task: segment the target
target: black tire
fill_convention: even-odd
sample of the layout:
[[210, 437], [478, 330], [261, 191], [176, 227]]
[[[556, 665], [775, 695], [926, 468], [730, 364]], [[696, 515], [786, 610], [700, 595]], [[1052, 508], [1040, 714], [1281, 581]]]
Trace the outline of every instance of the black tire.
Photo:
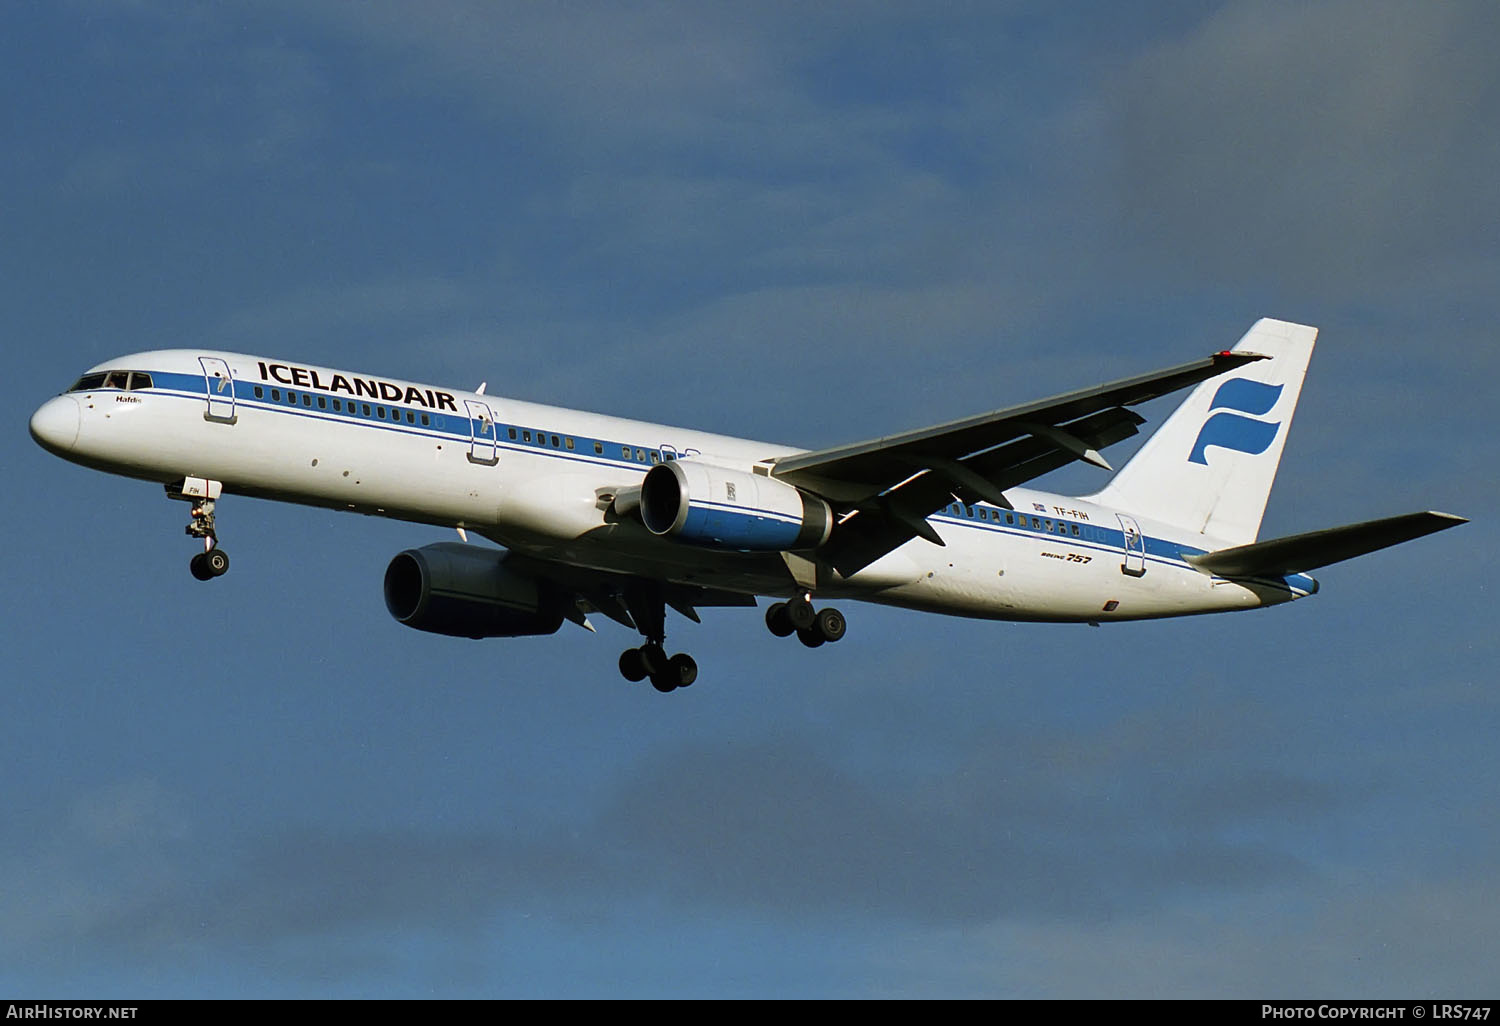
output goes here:
[[216, 547], [204, 553], [204, 564], [212, 577], [222, 576], [229, 569], [229, 558], [223, 550]]
[[648, 643], [638, 649], [646, 675], [652, 678], [654, 684], [657, 677], [664, 673], [668, 665], [668, 659], [660, 644]]
[[633, 648], [623, 651], [619, 659], [619, 666], [620, 672], [625, 679], [633, 683], [638, 682], [646, 678], [647, 672], [642, 655], [639, 649]]
[[653, 687], [658, 691], [662, 693], [669, 693], [677, 688], [678, 686], [671, 676], [670, 671], [651, 675], [651, 682]]
[[671, 657], [668, 664], [667, 676], [674, 682], [677, 687], [689, 687], [697, 680], [698, 669], [692, 657], [685, 653], [679, 653]]
[[805, 630], [813, 627], [816, 619], [816, 614], [810, 602], [803, 599], [797, 599], [787, 603], [787, 615], [792, 626], [799, 631]]
[[214, 575], [208, 566], [205, 553], [198, 553], [190, 561], [190, 571], [193, 577], [200, 581], [210, 580]]
[[844, 635], [847, 628], [847, 623], [842, 613], [835, 608], [829, 607], [817, 612], [815, 628], [827, 642], [838, 642]]
[[810, 648], [814, 648], [822, 646], [826, 640], [820, 632], [814, 627], [802, 629], [798, 629], [797, 635], [802, 644]]
[[788, 637], [797, 629], [791, 622], [787, 609], [787, 602], [777, 602], [769, 606], [765, 616], [766, 626], [772, 634], [778, 637]]

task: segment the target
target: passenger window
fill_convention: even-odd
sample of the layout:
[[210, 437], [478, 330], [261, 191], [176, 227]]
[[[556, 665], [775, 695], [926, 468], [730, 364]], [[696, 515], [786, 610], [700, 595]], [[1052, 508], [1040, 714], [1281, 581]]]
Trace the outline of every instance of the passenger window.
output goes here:
[[312, 404], [311, 397], [309, 394], [304, 393], [301, 398], [303, 406], [310, 408]]
[[570, 451], [574, 450], [574, 439], [569, 436], [564, 439], [566, 449]]
[[254, 397], [261, 400], [264, 396], [263, 388], [258, 385], [254, 387]]
[[560, 447], [560, 438], [556, 435], [551, 435], [551, 444], [554, 449]]
[[369, 404], [365, 404], [361, 403], [361, 411], [363, 416], [368, 417], [371, 415], [371, 410]]
[[334, 398], [332, 402], [333, 404], [333, 410], [336, 412], [342, 412], [342, 401], [338, 398]]
[[1081, 533], [1078, 525], [1074, 524], [1075, 525], [1071, 525], [1071, 532], [1075, 537], [1079, 537]]
[[295, 405], [297, 401], [297, 397], [296, 393], [288, 391], [286, 400], [289, 405]]
[[654, 450], [649, 453], [650, 462], [654, 465], [660, 462], [660, 454]]
[[273, 388], [271, 391], [271, 397], [273, 401], [277, 402], [281, 401], [280, 389]]
[[382, 406], [377, 406], [376, 411], [378, 418], [384, 420], [386, 417], [386, 408]]
[[430, 422], [429, 414], [424, 413], [420, 415], [420, 421], [423, 427], [429, 426]]
[[1014, 514], [1007, 512], [1005, 515], [1005, 520], [1006, 524], [1010, 525], [1014, 525]]
[[603, 443], [596, 441], [594, 443], [594, 451], [596, 455], [602, 455], [603, 451]]
[[637, 462], [644, 462], [644, 451], [638, 448], [635, 451], [635, 458]]
[[319, 409], [327, 410], [327, 398], [323, 396], [318, 396], [318, 405]]
[[510, 440], [516, 440], [518, 435], [516, 427], [509, 427], [508, 430], [508, 436]]
[[531, 433], [529, 429], [522, 432], [523, 441], [528, 443], [531, 442]]
[[621, 446], [622, 458], [628, 460], [630, 459], [630, 446]]

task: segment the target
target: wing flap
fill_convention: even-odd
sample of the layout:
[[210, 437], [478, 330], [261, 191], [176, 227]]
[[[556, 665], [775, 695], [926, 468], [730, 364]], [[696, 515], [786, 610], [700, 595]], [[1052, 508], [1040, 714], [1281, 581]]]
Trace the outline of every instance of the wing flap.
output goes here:
[[1278, 577], [1304, 572], [1349, 559], [1466, 523], [1466, 518], [1440, 512], [1425, 511], [1228, 548], [1185, 558], [1193, 566], [1220, 576], [1234, 578], [1271, 576]]
[[943, 544], [925, 519], [956, 499], [965, 504], [987, 501], [1002, 508], [1012, 508], [1003, 491], [1063, 466], [1077, 458], [1076, 449], [1097, 450], [1134, 435], [1144, 418], [1117, 406], [1067, 424], [1066, 431], [1071, 440], [1067, 448], [1059, 447], [1055, 440], [1032, 434], [963, 460], [951, 461], [955, 466], [937, 462], [892, 489], [858, 505], [854, 513], [838, 524], [819, 555], [847, 578], [916, 536]]

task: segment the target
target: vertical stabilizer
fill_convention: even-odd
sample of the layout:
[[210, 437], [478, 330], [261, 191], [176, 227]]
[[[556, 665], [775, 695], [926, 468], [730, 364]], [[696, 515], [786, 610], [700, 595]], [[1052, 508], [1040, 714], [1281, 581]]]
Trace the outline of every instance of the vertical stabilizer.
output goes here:
[[1317, 333], [1316, 328], [1263, 318], [1235, 345], [1235, 351], [1256, 353], [1271, 357], [1201, 383], [1100, 493], [1091, 500], [1125, 512], [1196, 532], [1220, 542], [1237, 545], [1255, 541], [1284, 446]]

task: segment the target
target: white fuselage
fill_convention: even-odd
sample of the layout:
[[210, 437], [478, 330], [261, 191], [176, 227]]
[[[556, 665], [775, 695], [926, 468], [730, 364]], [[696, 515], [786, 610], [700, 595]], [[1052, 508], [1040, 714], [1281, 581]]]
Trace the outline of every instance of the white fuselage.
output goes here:
[[[52, 452], [92, 468], [167, 483], [195, 477], [222, 482], [223, 491], [475, 531], [515, 551], [571, 565], [756, 595], [790, 595], [800, 589], [780, 554], [726, 551], [651, 534], [637, 518], [613, 513], [610, 501], [665, 459], [692, 459], [746, 472], [796, 448], [233, 353], [174, 350], [134, 354], [94, 368], [150, 374], [148, 387], [83, 387], [50, 400], [33, 421], [33, 431]], [[849, 578], [819, 579], [817, 593], [971, 617], [1009, 620], [1108, 621], [1252, 608], [1302, 597], [1317, 589], [1309, 576], [1261, 581], [1228, 581], [1195, 569], [1182, 558], [1217, 547], [1217, 541], [1070, 497], [1015, 487], [1006, 492], [1016, 510], [954, 504], [927, 519], [946, 545], [915, 538]]]

